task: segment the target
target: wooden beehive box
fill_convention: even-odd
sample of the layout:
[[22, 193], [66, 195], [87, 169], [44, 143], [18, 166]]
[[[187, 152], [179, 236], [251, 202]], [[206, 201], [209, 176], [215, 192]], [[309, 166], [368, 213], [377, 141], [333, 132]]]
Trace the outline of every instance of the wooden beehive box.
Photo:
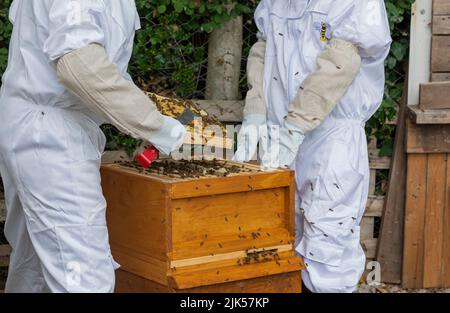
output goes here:
[[157, 171], [142, 173], [138, 170], [122, 164], [104, 165], [101, 170], [103, 190], [108, 203], [107, 216], [112, 254], [125, 271], [167, 287], [178, 289], [189, 289], [286, 273], [299, 272], [303, 267], [302, 260], [294, 255], [294, 177], [292, 171], [282, 170], [267, 172], [259, 171], [259, 167], [251, 165], [242, 166], [228, 162], [224, 167], [239, 171], [224, 177], [208, 176], [193, 178], [170, 177]]

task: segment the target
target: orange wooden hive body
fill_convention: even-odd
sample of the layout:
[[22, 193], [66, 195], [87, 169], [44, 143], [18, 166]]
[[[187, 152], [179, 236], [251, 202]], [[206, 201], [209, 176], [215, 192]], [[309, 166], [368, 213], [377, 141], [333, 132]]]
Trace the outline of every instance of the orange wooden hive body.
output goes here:
[[[292, 171], [280, 170], [272, 172], [259, 172], [256, 166], [246, 165], [246, 172], [234, 174], [227, 177], [205, 177], [193, 179], [178, 179], [156, 174], [144, 174], [134, 169], [115, 164], [102, 166], [102, 182], [104, 194], [108, 202], [107, 217], [113, 256], [122, 266], [122, 271], [175, 290], [184, 290], [248, 280], [284, 275], [291, 280], [294, 272], [298, 273], [298, 284], [294, 284], [293, 291], [300, 291], [300, 271], [303, 267], [302, 260], [295, 255], [293, 247], [294, 235], [294, 177]], [[125, 275], [118, 275], [118, 280]]]

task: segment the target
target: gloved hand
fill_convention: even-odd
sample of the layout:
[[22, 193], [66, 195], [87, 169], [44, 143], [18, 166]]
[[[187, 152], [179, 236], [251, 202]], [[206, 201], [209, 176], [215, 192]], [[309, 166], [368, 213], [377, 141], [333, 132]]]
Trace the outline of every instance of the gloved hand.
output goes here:
[[[288, 168], [292, 167], [297, 156], [300, 145], [304, 142], [305, 136], [302, 130], [295, 126], [285, 122], [285, 126], [279, 129], [278, 146], [275, 138], [271, 138], [271, 161], [273, 167]], [[277, 145], [279, 149], [276, 149]]]
[[159, 152], [163, 154], [168, 155], [172, 152], [178, 150], [182, 146], [186, 133], [186, 128], [179, 121], [168, 116], [162, 115], [163, 121], [162, 127], [150, 136], [152, 137], [147, 139], [157, 148]]
[[233, 158], [234, 161], [241, 162], [247, 162], [251, 160], [255, 156], [260, 138], [261, 138], [262, 132], [261, 130], [266, 128], [266, 116], [262, 114], [250, 114], [245, 117], [240, 131], [237, 138], [238, 142], [237, 150]]

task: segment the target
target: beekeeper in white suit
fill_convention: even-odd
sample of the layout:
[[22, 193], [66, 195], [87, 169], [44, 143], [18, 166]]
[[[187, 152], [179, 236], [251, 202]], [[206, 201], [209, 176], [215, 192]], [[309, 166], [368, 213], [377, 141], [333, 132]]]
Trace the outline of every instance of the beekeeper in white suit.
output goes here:
[[101, 0], [14, 0], [10, 10], [10, 19], [14, 26], [10, 47], [8, 68], [4, 74], [0, 100], [0, 170], [5, 189], [7, 212], [5, 234], [12, 248], [6, 292], [112, 292], [114, 287], [114, 270], [117, 265], [111, 256], [105, 219], [105, 200], [102, 195], [99, 170], [100, 160], [106, 140], [99, 127], [101, 122], [108, 121], [124, 132], [153, 143], [162, 152], [167, 154], [181, 146], [185, 130], [178, 122], [159, 113], [153, 103], [133, 83], [127, 73], [127, 66], [132, 52], [134, 33], [140, 24], [134, 0], [105, 1]]
[[[297, 195], [296, 234], [296, 249], [304, 258], [307, 267], [302, 276], [305, 286], [313, 292], [353, 292], [363, 272], [365, 264], [365, 256], [360, 244], [360, 224], [368, 197], [369, 174], [367, 144], [364, 124], [376, 112], [383, 98], [384, 86], [384, 61], [388, 54], [391, 40], [386, 11], [383, 0], [262, 0], [256, 11], [255, 18], [259, 30], [258, 41], [251, 50], [248, 63], [248, 80], [251, 88], [247, 96], [243, 126], [238, 137], [238, 149], [234, 158], [239, 161], [249, 161], [253, 156], [265, 132], [254, 130], [269, 127], [269, 136], [275, 139], [279, 133], [279, 145], [271, 139], [268, 153], [279, 166], [287, 166], [296, 170]], [[273, 132], [274, 127], [278, 126], [280, 130]]]

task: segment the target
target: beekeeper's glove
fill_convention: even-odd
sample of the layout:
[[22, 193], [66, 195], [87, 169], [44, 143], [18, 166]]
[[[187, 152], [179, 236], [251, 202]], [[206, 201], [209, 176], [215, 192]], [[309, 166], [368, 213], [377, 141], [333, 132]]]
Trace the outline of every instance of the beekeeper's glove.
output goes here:
[[162, 115], [163, 121], [163, 125], [151, 136], [150, 141], [162, 154], [167, 155], [179, 149], [183, 143], [186, 133], [186, 128], [177, 120], [173, 118], [168, 116]]
[[234, 156], [233, 160], [240, 162], [247, 162], [251, 160], [256, 160], [256, 154], [258, 147], [258, 143], [262, 138], [262, 136], [267, 136], [266, 116], [262, 114], [250, 114], [245, 117], [240, 131], [238, 135], [238, 141], [237, 150]]
[[270, 165], [264, 164], [268, 167], [277, 168], [292, 168], [297, 157], [299, 149], [305, 138], [304, 132], [297, 127], [289, 123], [285, 123], [285, 126], [280, 128], [278, 132], [279, 136], [276, 135], [276, 130], [271, 129], [270, 134], [271, 138], [270, 143], [270, 157], [271, 155]]

